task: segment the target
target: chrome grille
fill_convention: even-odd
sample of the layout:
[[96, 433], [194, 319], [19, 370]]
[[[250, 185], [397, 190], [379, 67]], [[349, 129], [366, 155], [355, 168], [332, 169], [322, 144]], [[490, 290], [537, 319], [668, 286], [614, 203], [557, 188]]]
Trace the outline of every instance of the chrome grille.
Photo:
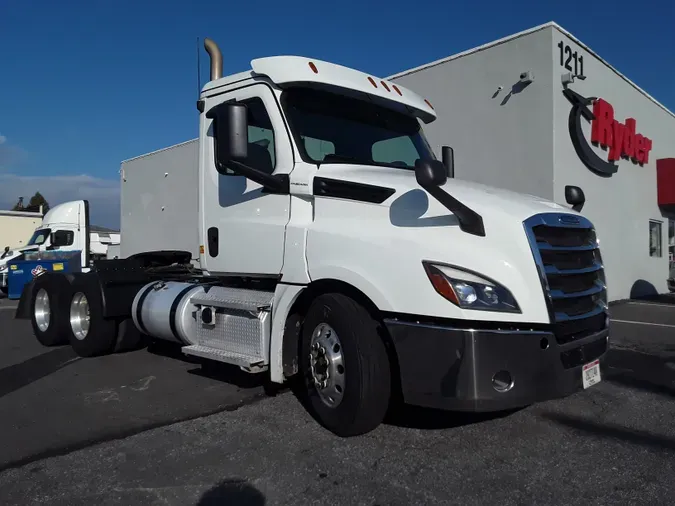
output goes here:
[[549, 213], [533, 216], [524, 223], [526, 231], [539, 273], [556, 339], [562, 345], [603, 330], [607, 324], [607, 303], [606, 280], [597, 238], [592, 223], [583, 217], [569, 214]]

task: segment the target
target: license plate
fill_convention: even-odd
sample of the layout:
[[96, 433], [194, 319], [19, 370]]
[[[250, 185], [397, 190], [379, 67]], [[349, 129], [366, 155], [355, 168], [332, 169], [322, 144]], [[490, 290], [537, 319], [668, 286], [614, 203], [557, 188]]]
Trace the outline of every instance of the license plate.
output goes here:
[[600, 364], [599, 360], [595, 360], [595, 361], [584, 365], [582, 372], [583, 388], [586, 389], [600, 382], [601, 381]]

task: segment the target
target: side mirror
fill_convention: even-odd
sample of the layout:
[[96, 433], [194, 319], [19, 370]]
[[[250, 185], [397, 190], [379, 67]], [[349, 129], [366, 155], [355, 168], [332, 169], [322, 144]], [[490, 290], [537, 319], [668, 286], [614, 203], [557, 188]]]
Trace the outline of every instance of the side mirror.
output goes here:
[[427, 189], [430, 187], [439, 187], [446, 183], [447, 179], [447, 173], [445, 165], [441, 162], [436, 160], [426, 160], [418, 159], [415, 163], [415, 173], [418, 184], [423, 188]]
[[448, 146], [442, 146], [442, 162], [446, 169], [448, 178], [454, 178], [454, 151], [452, 147]]
[[572, 209], [578, 212], [582, 209], [585, 203], [585, 196], [583, 191], [580, 187], [576, 186], [567, 185], [565, 188], [565, 196], [566, 202], [572, 206]]
[[207, 111], [206, 117], [213, 120], [213, 130], [215, 141], [215, 151], [216, 167], [221, 174], [231, 173], [227, 170], [228, 162], [247, 159], [248, 153], [248, 129], [247, 108], [244, 104], [232, 103], [222, 103]]
[[51, 248], [57, 248], [62, 246], [66, 246], [70, 245], [70, 232], [63, 230], [59, 230], [53, 233], [52, 233], [50, 238]]

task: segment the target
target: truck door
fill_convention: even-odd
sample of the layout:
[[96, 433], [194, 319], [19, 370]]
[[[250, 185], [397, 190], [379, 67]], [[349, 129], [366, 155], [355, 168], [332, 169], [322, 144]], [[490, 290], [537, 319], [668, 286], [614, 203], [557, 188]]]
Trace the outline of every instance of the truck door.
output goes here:
[[[212, 274], [248, 274], [254, 276], [280, 275], [283, 265], [285, 231], [290, 217], [290, 196], [266, 192], [259, 184], [237, 174], [221, 174], [216, 170], [212, 121], [203, 114], [200, 129], [200, 204], [201, 244], [203, 248], [200, 254], [201, 265]], [[246, 164], [271, 174], [287, 174], [293, 169], [293, 156], [290, 138], [275, 97], [268, 85], [261, 82], [205, 100], [205, 111], [224, 101], [235, 100], [246, 105], [248, 109], [248, 158]]]

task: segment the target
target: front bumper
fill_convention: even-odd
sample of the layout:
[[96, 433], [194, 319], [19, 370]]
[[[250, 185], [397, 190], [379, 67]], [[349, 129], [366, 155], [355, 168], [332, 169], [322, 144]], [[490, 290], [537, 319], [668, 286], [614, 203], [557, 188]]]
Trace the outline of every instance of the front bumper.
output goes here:
[[[392, 338], [398, 359], [401, 385], [404, 401], [413, 405], [459, 411], [500, 411], [522, 407], [538, 402], [567, 396], [583, 388], [582, 366], [600, 357], [602, 363], [608, 347], [609, 329], [563, 345], [558, 344], [552, 332], [534, 331], [469, 330], [443, 326], [405, 322], [397, 320], [386, 320], [385, 323]], [[505, 391], [504, 377], [512, 387]], [[493, 378], [497, 373], [500, 381], [494, 382]]]
[[5, 271], [1, 272], [0, 275], [0, 288], [4, 288], [8, 286], [8, 277], [6, 269]]

